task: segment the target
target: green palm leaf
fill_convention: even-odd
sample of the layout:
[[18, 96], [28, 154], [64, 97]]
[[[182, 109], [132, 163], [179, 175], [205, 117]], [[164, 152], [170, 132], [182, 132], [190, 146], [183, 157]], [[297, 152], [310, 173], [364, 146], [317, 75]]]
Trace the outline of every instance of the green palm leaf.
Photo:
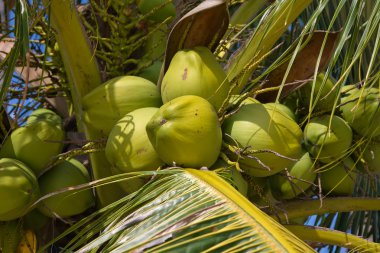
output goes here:
[[[256, 207], [223, 180], [215, 172], [189, 169], [190, 170], [173, 170], [154, 172], [156, 178], [134, 195], [129, 196], [112, 205], [101, 210], [96, 214], [71, 227], [62, 237], [73, 231], [80, 231], [68, 245], [65, 250], [79, 252], [88, 252], [92, 251], [101, 252], [224, 252], [238, 252], [242, 251], [257, 252], [315, 252], [310, 247]], [[98, 232], [100, 233], [96, 238], [86, 241]], [[153, 172], [146, 172], [145, 174], [153, 174]]]

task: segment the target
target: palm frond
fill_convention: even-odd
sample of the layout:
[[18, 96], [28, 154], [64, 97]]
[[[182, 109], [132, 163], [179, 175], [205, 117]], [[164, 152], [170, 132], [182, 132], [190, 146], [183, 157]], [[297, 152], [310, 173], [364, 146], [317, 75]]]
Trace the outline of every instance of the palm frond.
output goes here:
[[[311, 248], [253, 205], [245, 198], [213, 172], [193, 170], [172, 170], [154, 172], [154, 179], [133, 196], [129, 196], [114, 204], [101, 210], [97, 213], [70, 228], [67, 233], [79, 231], [72, 241], [67, 246], [66, 251], [85, 252], [97, 251], [106, 252], [214, 252], [237, 252], [243, 250], [254, 252], [314, 252]], [[91, 238], [98, 233], [100, 233], [97, 237]]]

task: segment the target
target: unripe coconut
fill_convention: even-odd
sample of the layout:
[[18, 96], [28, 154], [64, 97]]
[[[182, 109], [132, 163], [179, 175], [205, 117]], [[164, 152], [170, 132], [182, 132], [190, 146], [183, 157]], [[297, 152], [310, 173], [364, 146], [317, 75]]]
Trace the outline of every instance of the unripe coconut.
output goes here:
[[366, 146], [362, 156], [365, 161], [367, 165], [369, 170], [376, 173], [380, 173], [380, 143], [378, 142], [372, 141]]
[[[56, 191], [61, 190], [67, 187], [76, 186], [81, 184], [90, 183], [90, 177], [87, 170], [84, 165], [75, 159], [69, 159], [55, 166], [42, 175], [38, 180], [40, 187], [41, 195], [46, 195]], [[79, 214], [83, 212], [96, 203], [91, 189], [86, 189], [84, 190], [77, 190], [67, 191], [47, 198], [42, 201], [38, 208], [42, 213], [50, 217], [54, 217], [57, 215], [63, 218]]]
[[163, 165], [163, 161], [159, 157], [149, 140], [146, 130], [146, 126], [148, 122], [159, 109], [151, 107], [146, 107], [135, 110], [125, 115], [112, 129], [108, 138], [105, 150], [106, 157], [112, 166], [123, 172], [129, 172], [147, 170], [155, 170], [161, 165]]
[[[264, 177], [272, 175], [286, 168], [290, 168], [301, 155], [302, 132], [297, 123], [288, 116], [280, 111], [275, 109], [271, 106], [256, 103], [252, 104], [243, 105], [239, 111], [223, 123], [224, 137], [229, 144], [233, 145], [237, 144], [239, 149], [245, 149], [245, 152], [255, 152], [250, 155], [256, 158], [251, 158], [247, 156], [239, 160], [240, 167], [248, 174], [255, 177]], [[236, 159], [236, 154], [229, 154], [231, 159]], [[261, 162], [257, 161], [258, 158]]]
[[351, 158], [345, 158], [344, 160], [327, 167], [325, 172], [320, 173], [321, 184], [322, 190], [326, 195], [328, 193], [332, 195], [345, 196], [350, 196], [353, 194], [355, 187], [355, 183], [357, 175], [356, 170], [355, 164]]
[[139, 0], [137, 4], [138, 4], [138, 8], [141, 13], [143, 14], [147, 14], [152, 11], [153, 11], [154, 8], [159, 8], [147, 17], [149, 19], [155, 22], [160, 23], [164, 21], [168, 18], [174, 18], [176, 14], [175, 7], [173, 3], [166, 0]]
[[379, 90], [376, 88], [368, 88], [364, 89], [355, 89], [351, 91], [344, 99], [342, 97], [342, 104], [341, 108], [342, 116], [355, 131], [360, 135], [366, 137], [375, 137], [380, 135], [380, 111]]
[[39, 108], [39, 109], [34, 110], [29, 116], [27, 119], [26, 124], [27, 125], [32, 123], [36, 121], [43, 121], [48, 122], [54, 125], [60, 126], [62, 125], [62, 121], [61, 117], [54, 112], [48, 109], [43, 108]]
[[272, 192], [276, 199], [291, 199], [305, 192], [309, 188], [310, 188], [315, 180], [317, 174], [313, 170], [313, 162], [310, 157], [309, 153], [304, 151], [304, 155], [288, 170], [288, 174], [284, 173], [283, 175], [277, 174], [269, 177], [269, 184], [271, 188]]
[[63, 146], [63, 142], [65, 135], [64, 131], [60, 125], [52, 124], [50, 120], [35, 120], [22, 127], [20, 127], [13, 131], [10, 136], [6, 139], [0, 151], [0, 158], [14, 158], [24, 163], [38, 176], [52, 160], [56, 156], [61, 153]]
[[222, 140], [222, 133], [218, 117], [212, 105], [206, 100], [200, 97], [191, 95], [176, 98], [163, 105], [152, 118], [148, 123], [146, 128], [149, 139], [159, 156], [166, 164], [195, 168], [199, 168], [204, 166], [209, 167], [217, 160], [220, 152]]
[[240, 171], [237, 170], [234, 166], [230, 165], [229, 165], [224, 161], [222, 159], [218, 159], [211, 167], [210, 170], [214, 170], [217, 171], [223, 175], [223, 178], [242, 194], [242, 195], [247, 196], [248, 190], [248, 184], [246, 180], [243, 177]]
[[[305, 126], [304, 133], [304, 142], [307, 149], [310, 154], [316, 159], [324, 163], [334, 161], [344, 156], [345, 152], [350, 148], [352, 140], [352, 131], [349, 125], [341, 118], [335, 115], [332, 116], [328, 115], [322, 115], [324, 116], [316, 117], [312, 118], [309, 123]], [[331, 125], [329, 124], [331, 119]]]
[[304, 115], [308, 110], [304, 104], [301, 97], [299, 92], [297, 90], [284, 98], [281, 102], [281, 104], [282, 104], [289, 108], [290, 110], [295, 116], [296, 121], [298, 121], [298, 119], [303, 118]]
[[0, 207], [0, 221], [9, 221], [23, 216], [28, 210], [35, 200], [36, 201], [39, 195], [39, 188], [36, 176], [33, 173], [27, 166], [18, 160], [7, 158], [2, 158], [0, 161], [0, 198], [1, 202]]
[[231, 95], [228, 102], [229, 102], [229, 107], [233, 107], [234, 108], [239, 106], [238, 103], [241, 102], [240, 103], [240, 107], [241, 106], [245, 104], [260, 103], [259, 101], [254, 98], [250, 97], [245, 98], [243, 101], [240, 102], [240, 101], [240, 96], [238, 95]]
[[175, 98], [185, 95], [194, 95], [202, 97], [209, 101], [217, 110], [219, 108], [227, 97], [230, 86], [227, 77], [222, 68], [217, 61], [215, 57], [209, 49], [205, 47], [198, 47], [191, 49], [178, 51], [171, 60], [169, 67], [163, 78], [161, 88], [161, 94], [163, 102], [166, 103]]
[[275, 110], [279, 110], [280, 111], [291, 118], [292, 120], [296, 121], [296, 117], [294, 113], [290, 108], [283, 104], [279, 103], [266, 103], [266, 106], [271, 107]]
[[357, 89], [356, 85], [350, 84], [348, 85], [346, 85], [342, 87], [340, 91], [341, 95], [342, 103], [346, 102], [348, 97], [352, 94], [356, 92], [357, 92], [358, 88]]
[[83, 110], [84, 120], [86, 124], [99, 131], [105, 136], [107, 136], [117, 121], [133, 110], [145, 107], [159, 107], [162, 103], [160, 95], [157, 86], [150, 81], [141, 77], [133, 76], [123, 76], [121, 77], [117, 77], [110, 80], [93, 90], [83, 98]]
[[[339, 93], [339, 87], [334, 87], [336, 81], [331, 77], [327, 77], [326, 83], [323, 83], [324, 79], [326, 75], [325, 73], [321, 73], [317, 75], [313, 90], [313, 81], [309, 82], [300, 89], [300, 92], [306, 107], [309, 107], [309, 103], [312, 101], [315, 106], [316, 111], [330, 111], [334, 108], [335, 100]], [[339, 100], [338, 103], [339, 105]]]

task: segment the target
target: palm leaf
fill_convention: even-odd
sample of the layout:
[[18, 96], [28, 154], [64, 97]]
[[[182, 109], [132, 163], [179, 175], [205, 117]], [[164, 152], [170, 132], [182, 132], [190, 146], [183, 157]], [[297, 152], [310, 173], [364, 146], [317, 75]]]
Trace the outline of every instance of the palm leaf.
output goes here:
[[[101, 210], [97, 213], [75, 225], [59, 237], [66, 236], [69, 232], [79, 231], [77, 235], [66, 247], [66, 251], [85, 252], [97, 251], [106, 252], [193, 252], [236, 252], [240, 251], [261, 252], [314, 252], [310, 247], [253, 205], [223, 180], [215, 172], [189, 169], [190, 170], [172, 170], [144, 173], [154, 175], [154, 179], [137, 193]], [[96, 238], [86, 241], [99, 232], [100, 233]]]
[[10, 52], [7, 56], [5, 60], [1, 63], [0, 67], [5, 70], [2, 74], [1, 79], [3, 80], [0, 91], [0, 104], [3, 104], [5, 97], [7, 91], [10, 85], [13, 75], [17, 60], [20, 56], [24, 60], [29, 48], [29, 28], [28, 21], [29, 21], [26, 2], [22, 0], [18, 0], [16, 3], [15, 28], [14, 32], [17, 39], [13, 47]]

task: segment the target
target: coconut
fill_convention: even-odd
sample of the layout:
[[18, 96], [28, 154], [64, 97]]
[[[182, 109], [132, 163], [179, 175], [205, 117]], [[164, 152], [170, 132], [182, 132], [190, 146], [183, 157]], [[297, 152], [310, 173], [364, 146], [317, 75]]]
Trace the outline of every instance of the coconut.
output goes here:
[[365, 161], [367, 165], [369, 170], [375, 173], [380, 173], [380, 143], [378, 142], [372, 141], [366, 146], [363, 152], [363, 154], [362, 156]]
[[[224, 137], [227, 142], [237, 148], [246, 152], [254, 152], [249, 156], [244, 156], [238, 161], [241, 167], [248, 175], [256, 177], [264, 177], [272, 175], [292, 166], [301, 155], [302, 132], [298, 124], [287, 115], [278, 110], [263, 104], [256, 103], [243, 105], [238, 112], [224, 122], [223, 127]], [[236, 159], [236, 155], [233, 152], [228, 154], [231, 159]]]
[[193, 168], [208, 167], [215, 163], [219, 155], [222, 141], [222, 134], [220, 124], [215, 110], [211, 104], [206, 100], [200, 97], [191, 95], [176, 98], [163, 105], [151, 119], [148, 123], [146, 127], [149, 139], [159, 156], [165, 163], [172, 165], [183, 166]]
[[[233, 107], [234, 108], [238, 106], [238, 102], [240, 101], [240, 96], [238, 95], [230, 95], [228, 103], [229, 103], [229, 107]], [[260, 103], [259, 101], [254, 98], [250, 97], [248, 97], [241, 101], [239, 105], [241, 106], [245, 104]]]
[[48, 109], [43, 108], [39, 108], [39, 109], [34, 110], [29, 116], [26, 122], [26, 125], [28, 125], [36, 121], [43, 121], [48, 122], [54, 125], [60, 126], [62, 125], [62, 121], [61, 117], [54, 112]]
[[[63, 189], [67, 187], [71, 187], [90, 182], [90, 177], [87, 170], [84, 165], [75, 159], [69, 159], [55, 166], [43, 174], [38, 180], [40, 187], [41, 195], [46, 195]], [[78, 190], [66, 191], [57, 195], [54, 195], [43, 200], [42, 201], [38, 208], [43, 214], [50, 217], [54, 217], [57, 215], [63, 218], [79, 214], [83, 212], [95, 204], [95, 199], [91, 189], [87, 189], [83, 190]]]
[[158, 107], [162, 105], [161, 98], [157, 86], [150, 81], [141, 77], [133, 76], [123, 76], [121, 77], [117, 77], [110, 80], [93, 90], [83, 98], [83, 114], [85, 123], [93, 128], [97, 130], [105, 136], [107, 136], [117, 121], [133, 110], [145, 107]]
[[305, 116], [304, 115], [308, 110], [304, 104], [298, 90], [297, 90], [284, 98], [281, 102], [281, 104], [282, 104], [289, 108], [290, 110], [295, 116], [296, 121], [297, 121]]
[[[166, 0], [139, 0], [137, 4], [139, 11], [143, 14], [147, 14], [149, 19], [155, 22], [160, 23], [164, 21], [169, 18], [174, 18], [176, 14], [175, 7], [173, 3]], [[156, 10], [154, 12], [154, 9], [158, 9]]]
[[376, 88], [367, 88], [365, 89], [354, 89], [350, 91], [344, 99], [342, 97], [342, 103], [341, 110], [342, 116], [348, 123], [359, 135], [372, 138], [380, 135], [380, 113], [379, 90]]
[[296, 121], [296, 117], [294, 113], [290, 108], [283, 104], [279, 103], [266, 103], [266, 106], [271, 107], [275, 110], [279, 110], [280, 111], [284, 114], [288, 116], [293, 120]]
[[39, 120], [31, 120], [31, 122], [24, 126], [16, 129], [11, 134], [5, 141], [0, 151], [0, 158], [13, 158], [19, 160], [27, 165], [38, 176], [52, 160], [56, 156], [61, 153], [63, 146], [63, 142], [65, 135], [61, 125], [52, 124], [51, 120]]
[[229, 183], [242, 194], [242, 195], [247, 196], [248, 190], [248, 184], [246, 180], [243, 177], [240, 171], [237, 170], [234, 166], [230, 165], [229, 165], [224, 161], [222, 159], [218, 159], [217, 162], [212, 165], [210, 169], [213, 170], [218, 171], [218, 174], [222, 174], [224, 179]]
[[357, 175], [356, 170], [355, 164], [351, 158], [346, 158], [342, 161], [340, 161], [329, 166], [328, 166], [324, 172], [320, 173], [322, 191], [326, 194], [328, 193], [332, 195], [345, 196], [350, 196], [353, 194], [355, 187], [355, 183]]
[[215, 57], [209, 49], [205, 47], [197, 47], [192, 49], [178, 51], [171, 60], [169, 67], [163, 78], [161, 88], [161, 94], [163, 102], [166, 103], [175, 98], [185, 95], [196, 95], [206, 99], [218, 110], [227, 97], [230, 87], [227, 77], [222, 68], [216, 60]]
[[[339, 87], [334, 88], [336, 81], [331, 77], [327, 77], [327, 81], [323, 82], [326, 75], [325, 73], [321, 73], [317, 75], [313, 90], [313, 85], [314, 81], [311, 81], [306, 84], [300, 89], [300, 93], [302, 97], [306, 107], [309, 107], [309, 103], [312, 101], [315, 106], [316, 111], [330, 111], [334, 108], [335, 100], [339, 93]], [[338, 103], [339, 105], [339, 100]]]
[[[334, 161], [344, 156], [350, 147], [352, 140], [352, 131], [349, 125], [341, 118], [335, 115], [332, 116], [328, 115], [322, 115], [324, 116], [316, 117], [312, 118], [309, 122], [305, 127], [304, 132], [304, 142], [307, 149], [310, 154], [316, 159], [324, 163]], [[331, 125], [329, 124], [331, 119]]]
[[36, 176], [33, 173], [25, 164], [17, 160], [8, 158], [2, 158], [0, 161], [0, 197], [1, 201], [0, 210], [0, 221], [9, 221], [23, 216], [37, 199], [39, 195], [39, 188]]
[[159, 109], [151, 107], [141, 108], [133, 111], [125, 115], [112, 129], [108, 138], [105, 150], [106, 157], [112, 166], [122, 172], [128, 172], [148, 170], [154, 170], [164, 163], [162, 162], [149, 140], [146, 130], [146, 126], [148, 122]]
[[308, 152], [304, 151], [304, 155], [288, 170], [288, 174], [284, 173], [283, 175], [277, 174], [269, 177], [269, 183], [272, 192], [276, 199], [291, 199], [305, 192], [309, 188], [310, 188], [315, 180], [317, 174], [313, 170], [313, 162]]

